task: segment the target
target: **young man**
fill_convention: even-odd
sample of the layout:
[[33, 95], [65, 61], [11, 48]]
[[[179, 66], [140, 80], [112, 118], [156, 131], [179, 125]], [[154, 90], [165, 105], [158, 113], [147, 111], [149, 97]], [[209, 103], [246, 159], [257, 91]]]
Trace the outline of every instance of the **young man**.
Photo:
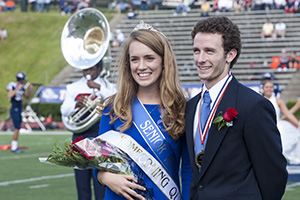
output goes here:
[[25, 87], [26, 80], [27, 78], [25, 73], [23, 72], [18, 72], [16, 75], [16, 82], [10, 82], [7, 86], [7, 92], [8, 92], [7, 96], [9, 100], [10, 100], [12, 105], [10, 111], [10, 115], [12, 119], [14, 127], [14, 133], [12, 139], [11, 151], [14, 153], [23, 153], [23, 151], [19, 149], [18, 148], [18, 142], [19, 132], [21, 127], [22, 119], [21, 112], [22, 114], [22, 103], [23, 97], [28, 98], [29, 98], [32, 92], [32, 87], [33, 87], [30, 83], [27, 91]]
[[[61, 112], [63, 116], [71, 116], [78, 110], [85, 107], [86, 98], [93, 94], [97, 97], [101, 97], [103, 99], [115, 93], [115, 85], [110, 83], [106, 80], [99, 77], [100, 73], [102, 70], [102, 60], [99, 63], [92, 67], [87, 68], [83, 70], [83, 77], [79, 80], [71, 84], [67, 85], [67, 91], [65, 99], [61, 107]], [[101, 186], [97, 182], [93, 177], [93, 169], [85, 170], [80, 170], [74, 169], [77, 189], [78, 200], [92, 200], [91, 183], [91, 179], [93, 179], [94, 191], [96, 200], [104, 200], [105, 188]], [[79, 133], [74, 133], [72, 138], [73, 142], [77, 138], [81, 136], [85, 138], [94, 137], [98, 136], [100, 120], [87, 129]]]
[[[224, 199], [239, 200], [257, 200], [266, 199], [279, 200], [283, 195], [287, 181], [286, 160], [282, 154], [281, 140], [276, 124], [276, 118], [274, 108], [269, 101], [254, 91], [242, 85], [231, 74], [230, 70], [236, 62], [241, 52], [241, 43], [240, 32], [237, 26], [226, 17], [220, 16], [205, 19], [198, 22], [192, 32], [194, 59], [198, 72], [199, 78], [204, 81], [202, 91], [188, 102], [186, 109], [186, 130], [188, 147], [192, 170], [192, 179], [190, 189], [190, 199], [197, 200], [203, 199], [208, 200]], [[215, 123], [219, 115], [220, 122]], [[203, 116], [207, 112], [207, 116]]]

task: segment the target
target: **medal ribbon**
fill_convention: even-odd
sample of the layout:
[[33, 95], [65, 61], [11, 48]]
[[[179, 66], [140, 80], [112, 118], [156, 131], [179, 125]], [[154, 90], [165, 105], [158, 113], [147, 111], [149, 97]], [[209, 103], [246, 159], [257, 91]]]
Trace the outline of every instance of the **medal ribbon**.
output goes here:
[[[217, 108], [228, 86], [230, 82], [232, 75], [230, 71], [228, 74], [228, 78], [227, 78], [218, 95], [215, 102], [214, 103], [211, 109], [210, 108], [209, 116], [205, 124], [204, 129], [202, 134], [202, 132], [200, 122], [200, 110], [198, 113], [198, 122], [199, 132], [200, 136], [201, 144], [204, 145], [204, 143], [206, 136], [208, 132], [209, 127], [212, 122], [212, 120], [215, 114]], [[202, 91], [203, 93], [203, 90]], [[204, 149], [204, 146], [203, 147]]]

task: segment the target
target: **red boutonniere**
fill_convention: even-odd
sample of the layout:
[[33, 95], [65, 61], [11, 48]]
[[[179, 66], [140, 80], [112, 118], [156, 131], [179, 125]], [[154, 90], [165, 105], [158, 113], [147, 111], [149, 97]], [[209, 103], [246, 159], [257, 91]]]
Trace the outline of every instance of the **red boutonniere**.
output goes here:
[[238, 112], [233, 108], [227, 108], [226, 113], [223, 114], [225, 115], [221, 115], [222, 113], [221, 111], [215, 119], [214, 119], [213, 123], [218, 123], [218, 130], [219, 130], [224, 126], [226, 125], [228, 127], [233, 126], [233, 120], [238, 117], [237, 116]]

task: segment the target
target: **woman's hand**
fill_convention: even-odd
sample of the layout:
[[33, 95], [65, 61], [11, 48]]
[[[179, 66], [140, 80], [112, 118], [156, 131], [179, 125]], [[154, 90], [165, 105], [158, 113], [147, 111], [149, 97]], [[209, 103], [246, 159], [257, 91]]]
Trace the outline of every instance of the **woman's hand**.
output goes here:
[[137, 184], [136, 185], [137, 181], [132, 175], [126, 175], [116, 174], [108, 172], [99, 171], [97, 177], [97, 178], [101, 184], [105, 185], [111, 189], [114, 192], [119, 195], [124, 197], [129, 200], [134, 200], [133, 196], [139, 199], [142, 200], [146, 199], [144, 197], [136, 193], [133, 189], [137, 189], [145, 191], [147, 189]]

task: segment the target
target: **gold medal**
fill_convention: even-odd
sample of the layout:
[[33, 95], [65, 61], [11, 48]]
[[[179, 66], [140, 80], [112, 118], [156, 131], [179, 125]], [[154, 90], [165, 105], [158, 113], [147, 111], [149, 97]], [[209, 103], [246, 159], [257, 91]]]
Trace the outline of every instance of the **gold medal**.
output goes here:
[[195, 163], [198, 168], [201, 168], [202, 164], [203, 157], [204, 155], [204, 151], [202, 150], [201, 152], [196, 155], [195, 159]]

